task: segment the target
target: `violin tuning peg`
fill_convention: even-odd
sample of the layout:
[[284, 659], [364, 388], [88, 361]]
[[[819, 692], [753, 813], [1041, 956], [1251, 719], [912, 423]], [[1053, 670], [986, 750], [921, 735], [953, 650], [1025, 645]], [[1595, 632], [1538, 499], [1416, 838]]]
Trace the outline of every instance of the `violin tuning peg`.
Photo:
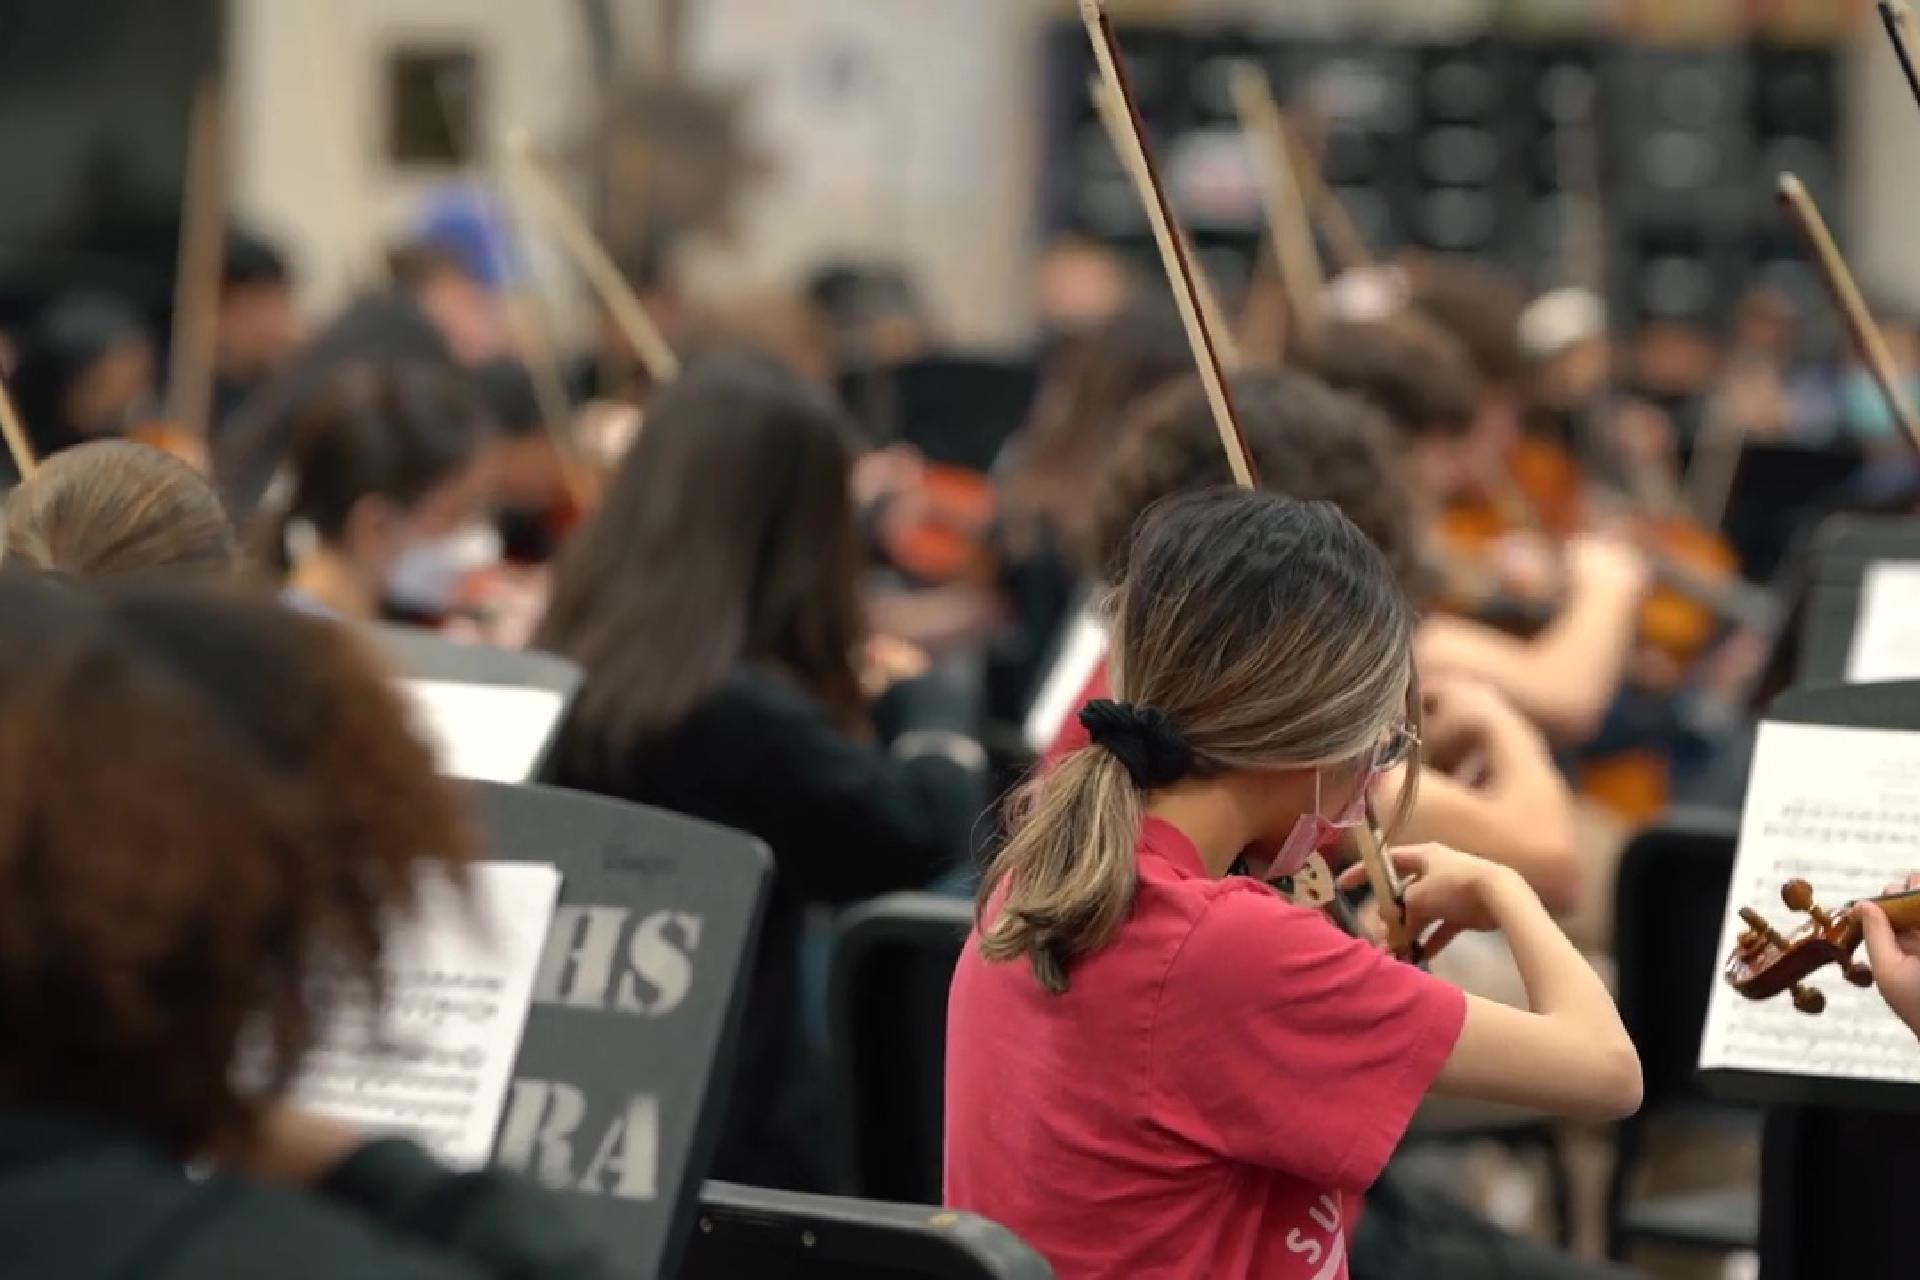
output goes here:
[[1782, 886], [1781, 895], [1783, 903], [1791, 910], [1798, 912], [1807, 912], [1812, 909], [1814, 901], [1812, 887], [1808, 881], [1796, 878], [1789, 880]]
[[1850, 960], [1842, 962], [1842, 968], [1845, 978], [1856, 987], [1865, 988], [1873, 986], [1874, 980], [1870, 967], [1859, 962]]
[[1823, 993], [1804, 984], [1796, 983], [1791, 988], [1792, 999], [1795, 1007], [1800, 1012], [1811, 1015], [1817, 1015], [1823, 1012], [1826, 1006], [1826, 1001]]

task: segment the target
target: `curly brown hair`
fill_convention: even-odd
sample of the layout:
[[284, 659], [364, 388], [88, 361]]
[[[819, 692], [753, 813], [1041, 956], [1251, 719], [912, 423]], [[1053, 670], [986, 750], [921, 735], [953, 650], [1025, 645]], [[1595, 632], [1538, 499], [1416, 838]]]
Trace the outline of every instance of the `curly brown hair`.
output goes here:
[[1416, 313], [1404, 312], [1382, 320], [1336, 321], [1325, 325], [1298, 358], [1298, 364], [1334, 388], [1357, 396], [1377, 407], [1403, 436], [1411, 440], [1462, 437], [1472, 426], [1478, 392], [1477, 378], [1462, 346], [1435, 323]]
[[1462, 345], [1481, 382], [1512, 389], [1525, 382], [1529, 365], [1519, 337], [1519, 322], [1528, 298], [1520, 282], [1501, 272], [1464, 259], [1438, 258], [1422, 261], [1411, 273], [1413, 307], [1436, 323]]
[[[1403, 585], [1417, 582], [1415, 528], [1409, 495], [1394, 449], [1392, 431], [1381, 414], [1358, 398], [1332, 390], [1317, 379], [1293, 369], [1239, 372], [1229, 385], [1262, 489], [1304, 501], [1324, 500], [1338, 507], [1381, 551]], [[1143, 512], [1173, 495], [1233, 483], [1203, 389], [1195, 377], [1149, 398], [1126, 423], [1118, 447], [1096, 483], [1084, 567], [1107, 582], [1121, 581], [1135, 525]]]
[[[412, 907], [422, 865], [439, 864], [460, 878], [473, 842], [456, 795], [436, 775], [429, 749], [409, 730], [400, 697], [351, 633], [264, 601], [203, 589], [88, 591], [34, 574], [0, 573], [0, 1027], [0, 1101], [75, 1111], [139, 1133], [182, 1156], [245, 1138], [262, 1105], [284, 1090], [312, 1045], [324, 1013], [312, 984], [323, 973], [377, 999], [382, 992], [383, 920]], [[234, 1076], [242, 1039], [258, 1035], [264, 1048], [259, 1079], [243, 1086]]]
[[84, 576], [156, 573], [231, 576], [242, 562], [235, 532], [213, 486], [189, 464], [156, 448], [124, 440], [97, 440], [64, 450], [46, 459], [32, 476], [17, 487], [6, 505], [4, 552], [7, 561]]

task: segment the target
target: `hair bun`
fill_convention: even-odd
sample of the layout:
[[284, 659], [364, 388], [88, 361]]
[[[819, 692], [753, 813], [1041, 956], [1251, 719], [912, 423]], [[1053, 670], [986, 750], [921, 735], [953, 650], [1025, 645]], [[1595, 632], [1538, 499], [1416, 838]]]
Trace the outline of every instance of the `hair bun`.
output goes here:
[[1078, 722], [1087, 730], [1093, 744], [1109, 752], [1123, 764], [1135, 786], [1143, 791], [1164, 788], [1194, 773], [1195, 755], [1191, 746], [1161, 709], [1143, 705], [1097, 698], [1079, 711]]

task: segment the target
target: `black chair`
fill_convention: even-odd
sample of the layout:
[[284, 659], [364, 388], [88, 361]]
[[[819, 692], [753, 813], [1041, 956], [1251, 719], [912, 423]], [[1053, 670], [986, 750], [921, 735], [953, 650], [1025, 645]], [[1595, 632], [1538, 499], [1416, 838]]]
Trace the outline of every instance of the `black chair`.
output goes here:
[[369, 628], [373, 638], [419, 701], [427, 730], [440, 741], [442, 770], [451, 776], [486, 782], [517, 783], [539, 778], [547, 754], [583, 679], [579, 666], [565, 659], [537, 651], [512, 651], [453, 642], [417, 629], [385, 625]]
[[495, 1162], [524, 1172], [560, 1194], [582, 1226], [596, 1234], [622, 1274], [645, 1280], [673, 1274], [690, 1229], [718, 1133], [736, 1052], [745, 988], [772, 863], [764, 845], [740, 833], [652, 809], [578, 793], [540, 787], [474, 783], [471, 790], [491, 854], [496, 858], [553, 863], [562, 875], [559, 901], [536, 976], [533, 1001], [494, 1150]]
[[918, 892], [883, 896], [847, 912], [837, 925], [829, 970], [829, 1026], [837, 1105], [850, 1138], [847, 1188], [855, 1194], [896, 1202], [935, 1205], [941, 1202], [947, 994], [949, 983], [973, 918], [970, 902]]
[[1042, 1257], [1009, 1231], [974, 1215], [924, 1207], [782, 1192], [711, 1182], [703, 1189], [696, 1232], [679, 1280], [881, 1280], [1048, 1280], [1054, 1273]]
[[1721, 1254], [1756, 1247], [1758, 1232], [1758, 1188], [1634, 1198], [1629, 1195], [1651, 1130], [1758, 1132], [1758, 1111], [1709, 1099], [1698, 1085], [1695, 1070], [1709, 991], [1720, 960], [1715, 953], [1733, 865], [1738, 818], [1721, 810], [1674, 810], [1635, 837], [1622, 854], [1616, 881], [1613, 942], [1619, 1012], [1641, 1056], [1645, 1093], [1642, 1109], [1617, 1127], [1615, 1162], [1606, 1209], [1608, 1257], [1621, 1260], [1636, 1242]]

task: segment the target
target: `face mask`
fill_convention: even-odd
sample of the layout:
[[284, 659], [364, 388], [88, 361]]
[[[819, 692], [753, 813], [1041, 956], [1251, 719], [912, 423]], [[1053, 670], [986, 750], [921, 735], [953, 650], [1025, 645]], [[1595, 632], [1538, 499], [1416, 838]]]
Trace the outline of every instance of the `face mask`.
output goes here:
[[1840, 418], [1854, 434], [1865, 439], [1880, 439], [1892, 436], [1895, 424], [1876, 383], [1870, 374], [1863, 370], [1852, 370], [1843, 379], [1839, 392]]
[[1322, 771], [1315, 770], [1315, 803], [1312, 811], [1299, 817], [1279, 849], [1267, 873], [1267, 878], [1296, 875], [1310, 855], [1326, 849], [1337, 841], [1343, 831], [1359, 826], [1366, 818], [1366, 796], [1376, 773], [1368, 768], [1345, 811], [1333, 817], [1327, 817], [1320, 812]]
[[405, 547], [395, 561], [387, 577], [386, 595], [391, 604], [419, 613], [437, 614], [448, 612], [457, 601], [463, 582], [472, 574], [497, 564], [502, 553], [499, 532], [490, 524], [474, 521], [440, 537], [415, 540]]

